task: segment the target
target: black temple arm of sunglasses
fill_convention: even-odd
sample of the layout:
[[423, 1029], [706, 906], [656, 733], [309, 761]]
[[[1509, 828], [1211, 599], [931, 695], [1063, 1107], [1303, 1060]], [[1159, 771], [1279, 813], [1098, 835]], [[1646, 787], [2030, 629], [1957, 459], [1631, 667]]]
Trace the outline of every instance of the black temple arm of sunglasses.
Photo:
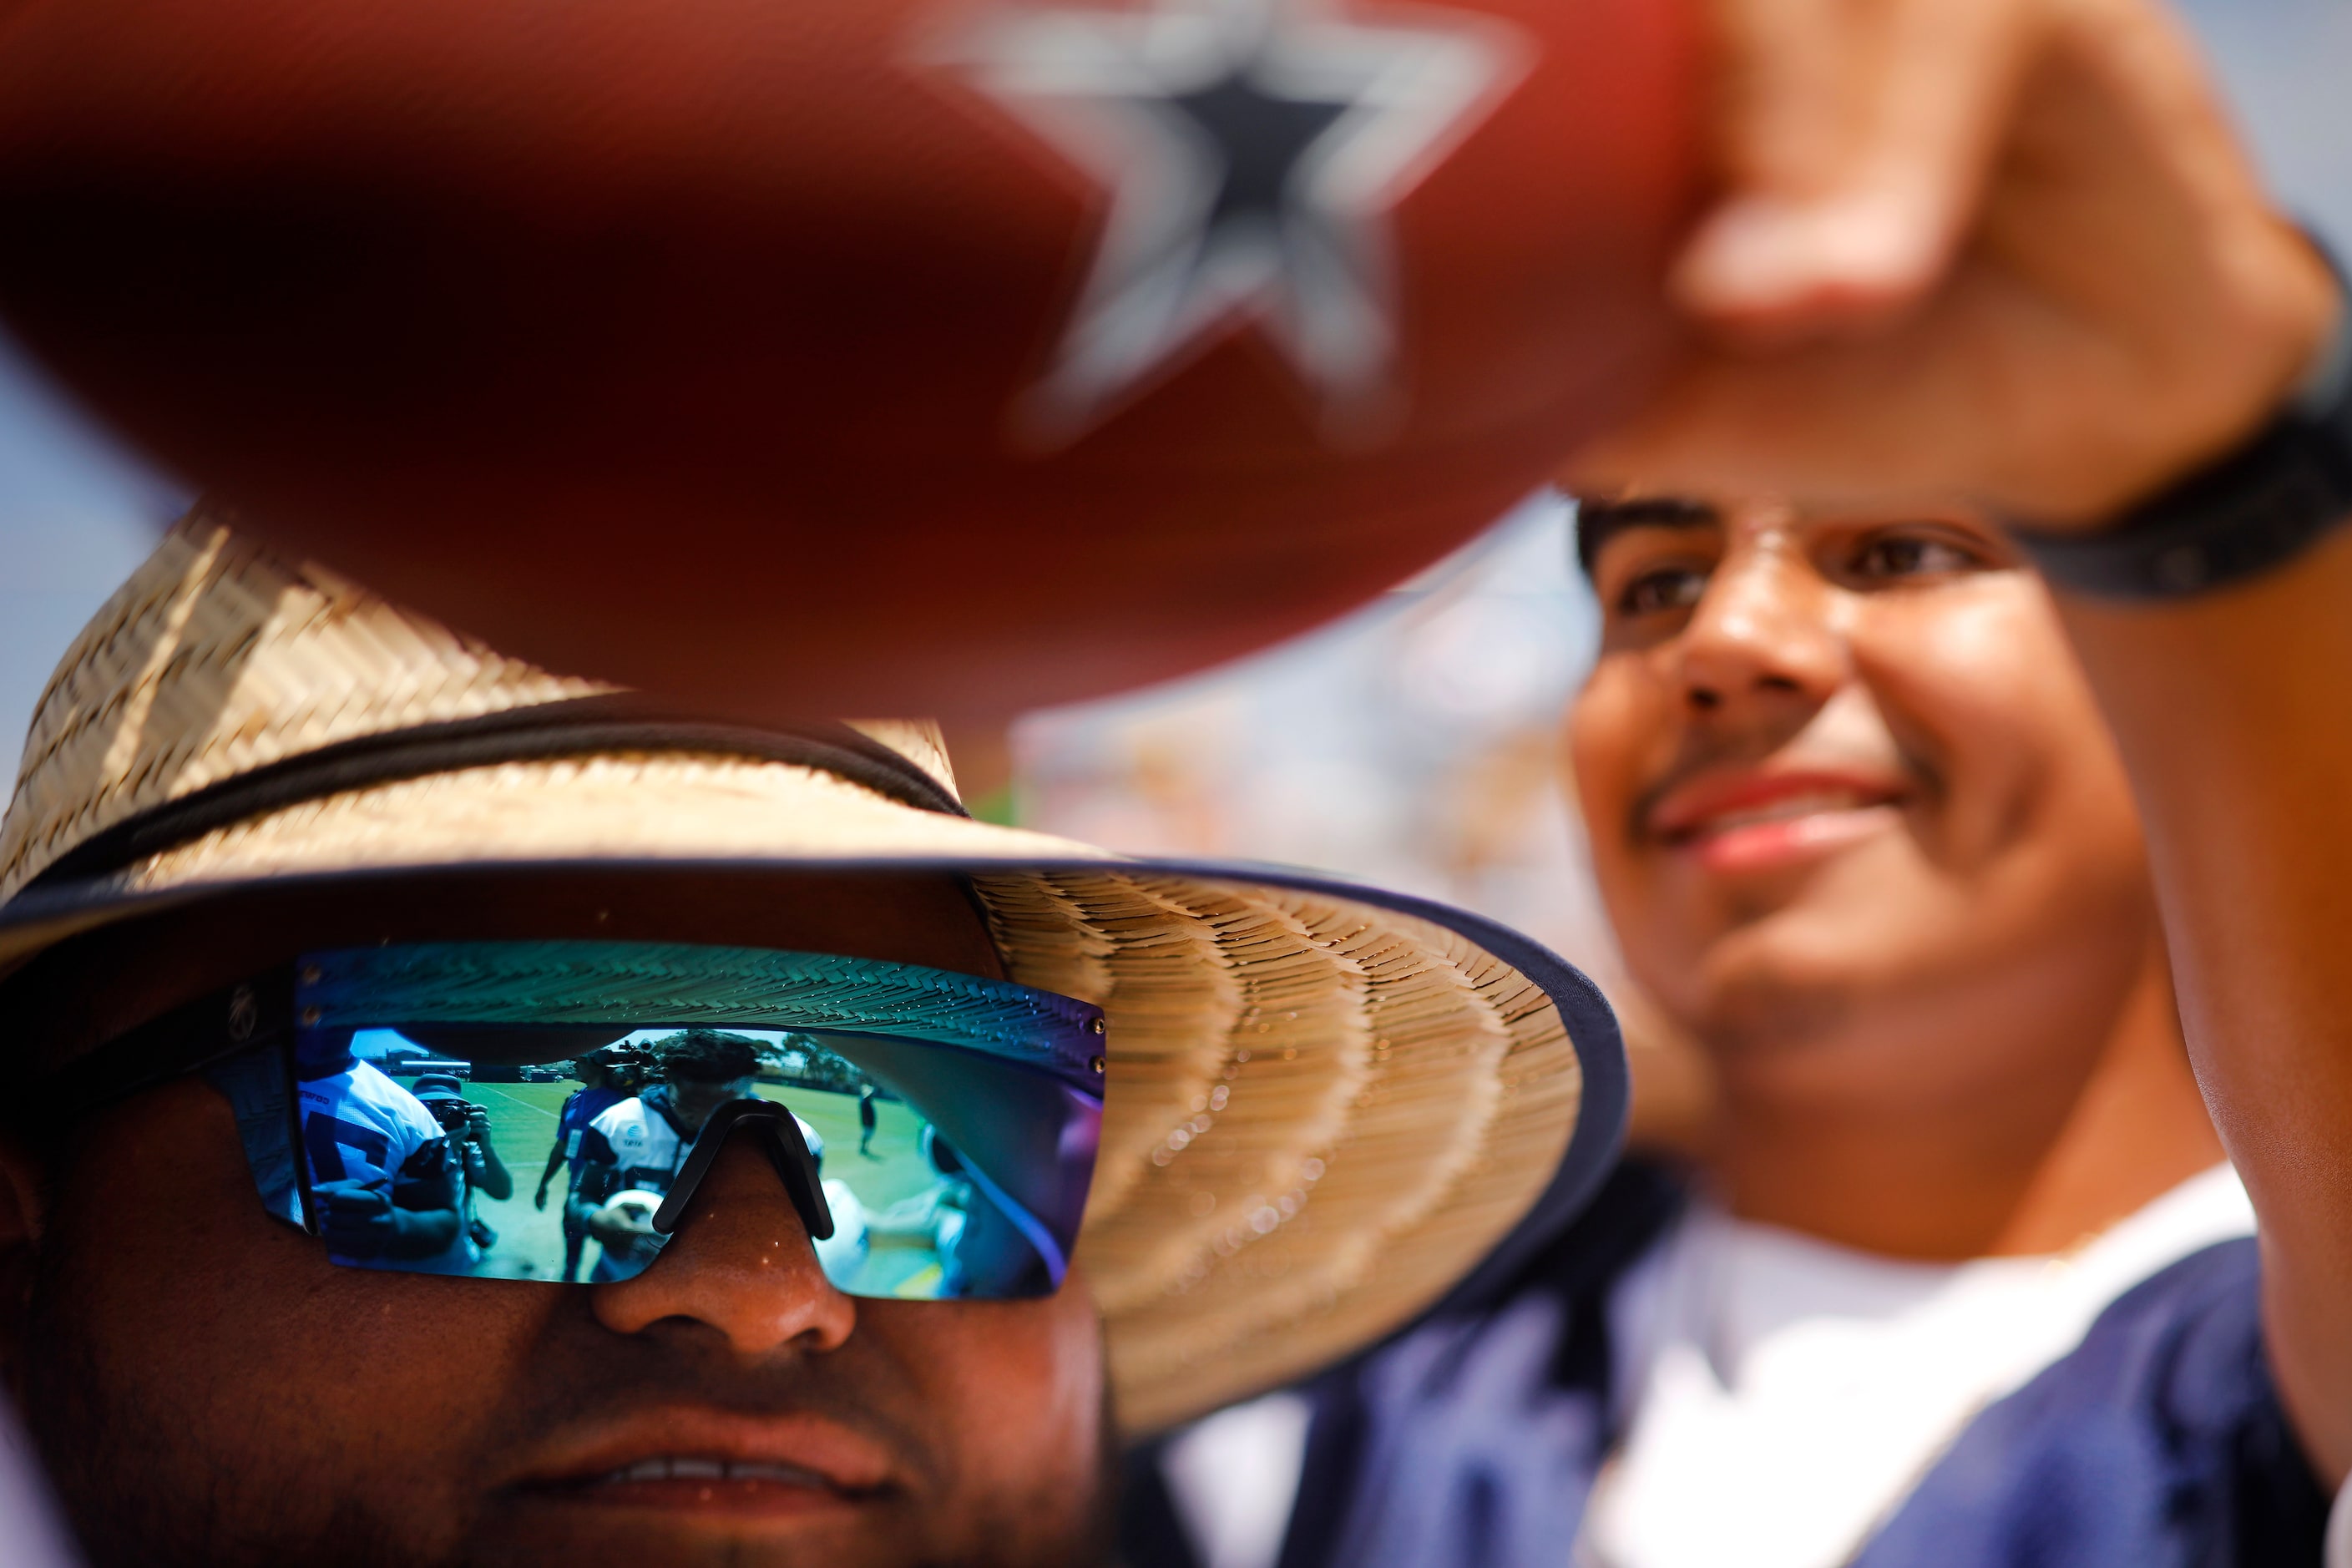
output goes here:
[[835, 1224], [821, 1186], [817, 1164], [793, 1115], [782, 1105], [751, 1097], [728, 1101], [710, 1115], [651, 1223], [655, 1232], [667, 1236], [672, 1233], [683, 1218], [694, 1194], [731, 1132], [739, 1127], [746, 1129], [766, 1152], [813, 1240], [826, 1240], [835, 1235]]
[[46, 1116], [79, 1116], [285, 1036], [292, 1027], [292, 968], [289, 964], [195, 999], [112, 1038], [51, 1077], [43, 1091]]

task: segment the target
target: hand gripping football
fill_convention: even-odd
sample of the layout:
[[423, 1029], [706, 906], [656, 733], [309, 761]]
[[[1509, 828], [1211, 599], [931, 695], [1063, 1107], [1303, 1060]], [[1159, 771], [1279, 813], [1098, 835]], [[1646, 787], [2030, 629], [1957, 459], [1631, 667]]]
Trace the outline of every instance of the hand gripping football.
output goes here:
[[172, 467], [241, 503], [254, 527], [514, 651], [566, 669], [698, 693], [740, 710], [986, 711], [1104, 690], [1199, 666], [1285, 635], [1398, 581], [1478, 530], [1658, 374], [1671, 343], [1657, 279], [1693, 195], [1693, 52], [1683, 6], [1654, 0], [12, 0], [0, 16], [0, 315], [74, 386]]
[[617, 1194], [594, 1212], [593, 1217], [601, 1224], [616, 1228], [625, 1228], [648, 1237], [655, 1237], [653, 1220], [663, 1201], [663, 1194], [645, 1189], [629, 1189]]

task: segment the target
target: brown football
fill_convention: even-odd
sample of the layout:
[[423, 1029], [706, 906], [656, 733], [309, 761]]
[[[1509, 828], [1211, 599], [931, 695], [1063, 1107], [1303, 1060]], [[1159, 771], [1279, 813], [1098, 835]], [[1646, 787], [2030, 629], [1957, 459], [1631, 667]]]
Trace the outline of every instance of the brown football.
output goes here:
[[699, 694], [736, 711], [994, 711], [1098, 692], [1200, 667], [1296, 631], [1412, 574], [1504, 511], [1572, 443], [1651, 385], [1675, 348], [1659, 274], [1696, 195], [1696, 48], [1686, 7], [1659, 0], [0, 0], [0, 312], [26, 342], [133, 438], [285, 542], [516, 652], [569, 669]]

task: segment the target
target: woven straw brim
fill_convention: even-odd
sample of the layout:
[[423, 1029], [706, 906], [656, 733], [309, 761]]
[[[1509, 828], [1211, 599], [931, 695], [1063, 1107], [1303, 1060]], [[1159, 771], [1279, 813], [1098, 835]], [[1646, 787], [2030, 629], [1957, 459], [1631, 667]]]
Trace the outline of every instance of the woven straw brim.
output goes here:
[[[1567, 965], [1486, 921], [1412, 900], [1262, 870], [1125, 861], [1085, 846], [916, 807], [824, 770], [729, 754], [666, 751], [490, 763], [323, 794], [216, 827], [96, 879], [34, 888], [0, 904], [0, 973], [70, 932], [194, 898], [307, 880], [507, 866], [945, 868], [971, 878], [1013, 980], [1100, 1005], [1108, 1018], [1104, 1143], [1077, 1261], [1104, 1312], [1118, 1411], [1131, 1430], [1157, 1429], [1329, 1364], [1410, 1319], [1468, 1271], [1554, 1182], [1573, 1128], [1584, 1126], [1573, 1166], [1597, 1173], [1623, 1112], [1614, 1027], [1596, 993]], [[344, 585], [290, 572], [212, 531], [183, 530], [84, 636], [46, 699], [0, 847], [14, 889], [127, 815], [347, 737], [580, 694], [575, 684], [492, 656]], [[892, 743], [940, 776], [946, 768], [910, 731]]]

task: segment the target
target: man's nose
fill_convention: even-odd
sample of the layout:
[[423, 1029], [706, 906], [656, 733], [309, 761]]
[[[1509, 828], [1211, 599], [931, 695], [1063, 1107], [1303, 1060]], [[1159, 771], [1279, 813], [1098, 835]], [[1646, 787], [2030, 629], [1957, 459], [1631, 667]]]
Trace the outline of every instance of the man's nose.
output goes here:
[[1716, 570], [1675, 645], [1684, 701], [1696, 716], [1717, 715], [1735, 722], [1779, 712], [1809, 713], [1828, 700], [1851, 673], [1843, 633], [1835, 623], [1837, 595], [1806, 562], [1783, 548], [1737, 551]]
[[775, 1170], [751, 1138], [730, 1138], [708, 1173], [680, 1225], [650, 1267], [631, 1279], [594, 1287], [593, 1307], [599, 1321], [614, 1331], [635, 1334], [666, 1324], [716, 1331], [738, 1354], [755, 1357], [787, 1346], [819, 1352], [838, 1348], [856, 1328], [856, 1305], [825, 1279], [804, 1226]]

